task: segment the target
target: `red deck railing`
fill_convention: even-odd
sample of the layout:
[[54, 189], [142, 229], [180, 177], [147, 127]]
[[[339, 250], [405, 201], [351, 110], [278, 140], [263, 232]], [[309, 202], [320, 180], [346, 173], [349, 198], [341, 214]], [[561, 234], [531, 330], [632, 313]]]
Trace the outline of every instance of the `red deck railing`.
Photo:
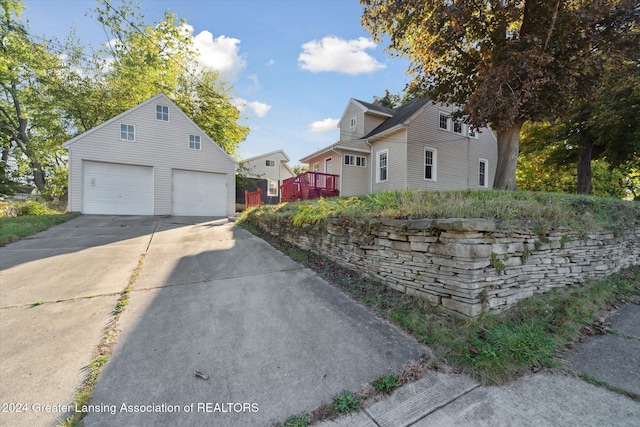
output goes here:
[[281, 191], [281, 201], [292, 201], [313, 199], [323, 197], [334, 197], [339, 196], [338, 183], [339, 175], [330, 174], [315, 172], [306, 172], [295, 177], [284, 180], [280, 187]]
[[262, 190], [258, 189], [257, 191], [251, 192], [245, 190], [245, 209], [248, 209], [252, 207], [257, 207], [261, 206], [261, 194]]

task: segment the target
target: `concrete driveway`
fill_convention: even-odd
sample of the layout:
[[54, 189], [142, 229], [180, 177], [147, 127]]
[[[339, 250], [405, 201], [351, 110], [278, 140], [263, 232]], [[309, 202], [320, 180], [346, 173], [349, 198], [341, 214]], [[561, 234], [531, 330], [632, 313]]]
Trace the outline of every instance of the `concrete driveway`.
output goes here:
[[[288, 258], [262, 240], [223, 219], [83, 216], [0, 250], [0, 403], [15, 403], [9, 412], [0, 412], [0, 425], [52, 425], [65, 416], [81, 383], [117, 301], [141, 258], [145, 260], [118, 326], [117, 345], [98, 382], [89, 407], [77, 409], [89, 412], [85, 419], [86, 426], [135, 425], [269, 425], [301, 411], [314, 409], [344, 389], [354, 390], [426, 352], [425, 348], [375, 317], [307, 269]], [[207, 380], [194, 376], [196, 369], [208, 376]]]

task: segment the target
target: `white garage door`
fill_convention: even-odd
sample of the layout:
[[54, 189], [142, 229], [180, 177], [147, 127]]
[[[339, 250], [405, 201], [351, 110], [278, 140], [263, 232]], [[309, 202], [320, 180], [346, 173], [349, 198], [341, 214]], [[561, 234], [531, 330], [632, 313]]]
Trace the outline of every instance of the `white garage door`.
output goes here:
[[151, 167], [83, 161], [83, 203], [82, 212], [86, 214], [144, 215], [153, 215], [154, 211], [153, 202], [153, 168]]
[[180, 170], [174, 169], [172, 179], [172, 215], [200, 216], [227, 216], [227, 194], [226, 175], [222, 174]]

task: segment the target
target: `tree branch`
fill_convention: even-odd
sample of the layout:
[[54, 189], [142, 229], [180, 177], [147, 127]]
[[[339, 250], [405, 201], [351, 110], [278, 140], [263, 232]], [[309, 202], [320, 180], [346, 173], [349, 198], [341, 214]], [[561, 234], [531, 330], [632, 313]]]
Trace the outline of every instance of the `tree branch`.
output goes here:
[[553, 14], [551, 24], [547, 34], [547, 38], [546, 39], [541, 54], [542, 52], [543, 54], [547, 47], [551, 37], [557, 18], [560, 4], [560, 0], [557, 0], [556, 6]]

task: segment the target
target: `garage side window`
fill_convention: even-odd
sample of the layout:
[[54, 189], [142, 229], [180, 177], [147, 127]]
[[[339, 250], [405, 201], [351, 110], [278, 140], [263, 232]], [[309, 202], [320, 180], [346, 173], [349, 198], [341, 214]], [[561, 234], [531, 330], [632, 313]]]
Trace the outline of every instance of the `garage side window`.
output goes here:
[[135, 125], [120, 124], [120, 139], [124, 141], [135, 141]]
[[199, 135], [189, 135], [189, 149], [200, 150], [201, 148], [201, 139]]

